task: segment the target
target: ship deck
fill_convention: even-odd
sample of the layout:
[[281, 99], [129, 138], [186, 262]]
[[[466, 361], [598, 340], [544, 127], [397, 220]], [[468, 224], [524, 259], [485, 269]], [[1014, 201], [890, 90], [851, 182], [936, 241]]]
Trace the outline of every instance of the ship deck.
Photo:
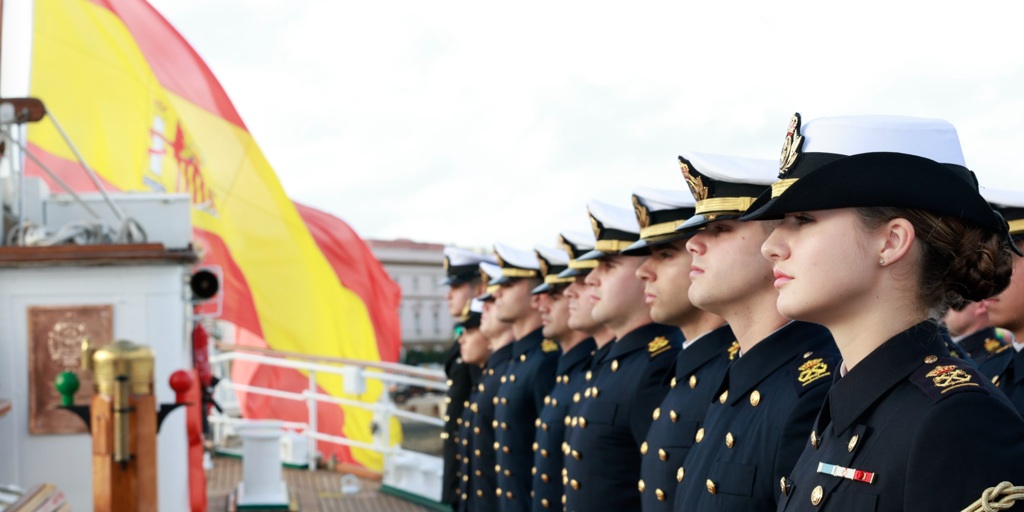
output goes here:
[[[360, 493], [346, 495], [341, 493], [342, 479], [343, 473], [326, 470], [313, 472], [303, 469], [294, 469], [284, 468], [283, 477], [297, 500], [299, 509], [303, 512], [422, 512], [428, 509], [404, 500], [379, 492], [381, 482], [359, 477]], [[214, 468], [207, 473], [208, 512], [229, 512], [229, 497], [242, 478], [242, 461], [235, 458], [219, 456], [214, 458]]]

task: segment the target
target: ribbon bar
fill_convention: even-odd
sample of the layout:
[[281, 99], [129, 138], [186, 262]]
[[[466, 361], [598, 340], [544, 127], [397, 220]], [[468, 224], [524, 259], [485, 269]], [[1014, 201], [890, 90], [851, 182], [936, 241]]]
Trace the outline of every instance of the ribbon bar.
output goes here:
[[863, 471], [831, 464], [820, 462], [817, 469], [817, 473], [830, 475], [851, 480], [873, 484], [876, 477], [875, 473]]

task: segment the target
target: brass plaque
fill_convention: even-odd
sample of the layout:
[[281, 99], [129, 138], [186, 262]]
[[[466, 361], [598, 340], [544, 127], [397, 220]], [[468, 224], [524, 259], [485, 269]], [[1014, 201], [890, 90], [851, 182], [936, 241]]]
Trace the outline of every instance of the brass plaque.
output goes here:
[[34, 306], [28, 308], [28, 321], [30, 400], [29, 428], [31, 434], [68, 434], [88, 432], [84, 424], [73, 412], [56, 409], [60, 404], [60, 395], [55, 388], [54, 381], [57, 375], [64, 371], [70, 371], [76, 374], [81, 382], [75, 397], [75, 404], [89, 406], [93, 393], [92, 372], [81, 372], [81, 342], [88, 337], [97, 348], [111, 342], [113, 337], [113, 305], [84, 305], [79, 306]]

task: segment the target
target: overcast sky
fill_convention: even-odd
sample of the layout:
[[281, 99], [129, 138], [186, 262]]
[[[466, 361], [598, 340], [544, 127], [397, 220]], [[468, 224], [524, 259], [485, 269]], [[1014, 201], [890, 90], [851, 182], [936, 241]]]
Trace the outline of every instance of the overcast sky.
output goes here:
[[987, 186], [1024, 189], [1024, 41], [1020, 3], [919, 2], [847, 2], [841, 7], [827, 7], [825, 2], [640, 2], [356, 2], [329, 0], [150, 0], [200, 53], [220, 80], [292, 198], [344, 218], [365, 238], [406, 238], [481, 247], [499, 241], [516, 246], [552, 245], [559, 230], [590, 230], [584, 206], [591, 197], [629, 208], [632, 188], [640, 186], [686, 190], [675, 156], [687, 150], [777, 159], [790, 115], [799, 110], [806, 120], [832, 115], [889, 114], [945, 118], [957, 126], [967, 163]]

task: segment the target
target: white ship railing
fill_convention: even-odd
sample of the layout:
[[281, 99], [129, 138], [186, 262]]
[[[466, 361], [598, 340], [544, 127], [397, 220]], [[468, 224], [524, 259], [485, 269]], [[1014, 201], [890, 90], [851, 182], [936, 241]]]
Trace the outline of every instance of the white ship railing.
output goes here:
[[[399, 445], [390, 446], [390, 425], [392, 416], [442, 427], [446, 424], [442, 418], [399, 409], [392, 401], [388, 389], [391, 384], [410, 385], [443, 392], [448, 390], [444, 372], [394, 363], [363, 361], [305, 355], [221, 344], [216, 347], [227, 351], [211, 356], [210, 361], [215, 375], [220, 379], [214, 396], [225, 411], [238, 410], [236, 391], [273, 397], [305, 403], [308, 411], [307, 422], [282, 422], [282, 428], [301, 431], [308, 440], [308, 471], [317, 471], [317, 442], [324, 442], [375, 451], [384, 455], [384, 470], [387, 474], [391, 457], [403, 452], [410, 453]], [[362, 442], [317, 431], [317, 415], [319, 402], [348, 406], [373, 411], [379, 430], [372, 443]], [[236, 383], [230, 380], [230, 364], [234, 361], [246, 361], [268, 366], [306, 371], [309, 376], [309, 387], [300, 393]], [[359, 395], [365, 392], [365, 380], [382, 381], [384, 389], [375, 403], [332, 396], [318, 392], [317, 377], [319, 373], [341, 376], [345, 394]], [[220, 414], [214, 409], [209, 417], [215, 443], [219, 445], [224, 441], [225, 427], [247, 424], [253, 421]], [[295, 359], [312, 359], [316, 361]]]

